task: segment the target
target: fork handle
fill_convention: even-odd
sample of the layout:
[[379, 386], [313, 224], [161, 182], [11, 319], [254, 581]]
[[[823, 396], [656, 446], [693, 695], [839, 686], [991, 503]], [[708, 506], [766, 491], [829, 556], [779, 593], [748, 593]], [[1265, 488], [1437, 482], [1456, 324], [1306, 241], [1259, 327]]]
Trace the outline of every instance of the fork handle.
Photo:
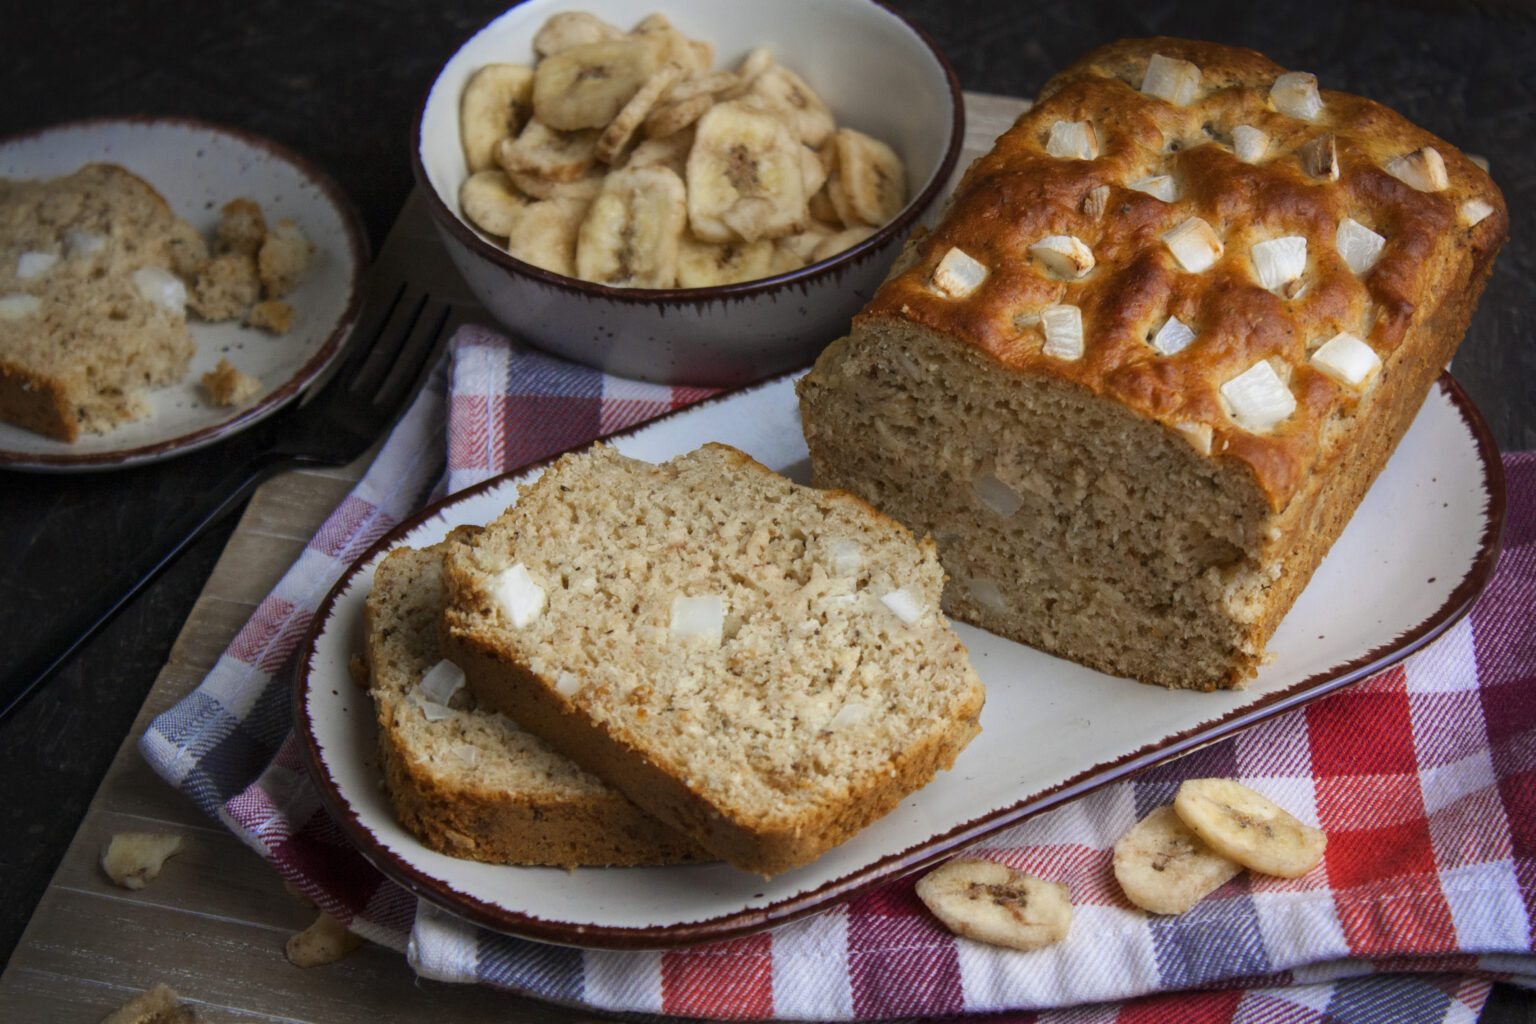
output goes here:
[[80, 612], [43, 640], [10, 668], [0, 684], [0, 721], [4, 720], [109, 622], [204, 533], [244, 502], [257, 486], [296, 459], [271, 452], [261, 452], [207, 490], [172, 525], [158, 533], [154, 541], [137, 551], [111, 580], [96, 591], [96, 600], [83, 601]]

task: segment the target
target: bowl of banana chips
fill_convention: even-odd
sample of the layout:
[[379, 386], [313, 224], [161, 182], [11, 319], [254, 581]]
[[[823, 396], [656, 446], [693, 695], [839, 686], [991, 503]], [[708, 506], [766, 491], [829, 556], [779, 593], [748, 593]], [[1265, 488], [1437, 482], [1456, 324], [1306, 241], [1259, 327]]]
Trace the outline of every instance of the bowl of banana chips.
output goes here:
[[873, 0], [527, 0], [483, 26], [444, 64], [419, 113], [413, 168], [451, 258], [478, 300], [515, 336], [553, 354], [625, 377], [676, 384], [732, 387], [808, 364], [872, 295], [910, 233], [930, 212], [956, 166], [965, 129], [960, 87], [950, 65], [919, 30]]

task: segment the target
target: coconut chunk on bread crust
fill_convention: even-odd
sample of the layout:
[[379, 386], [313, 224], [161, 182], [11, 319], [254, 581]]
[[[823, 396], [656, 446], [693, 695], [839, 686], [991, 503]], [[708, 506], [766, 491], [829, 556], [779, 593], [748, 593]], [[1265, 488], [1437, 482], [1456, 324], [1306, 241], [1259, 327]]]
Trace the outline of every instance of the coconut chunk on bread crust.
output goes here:
[[983, 691], [966, 651], [938, 607], [944, 578], [933, 546], [853, 496], [798, 486], [727, 445], [710, 444], [658, 466], [632, 459], [603, 444], [562, 458], [522, 491], [513, 507], [445, 558], [444, 648], [466, 671], [471, 692], [618, 789], [645, 810], [738, 868], [769, 876], [812, 861], [883, 815], [951, 764], [978, 731]]

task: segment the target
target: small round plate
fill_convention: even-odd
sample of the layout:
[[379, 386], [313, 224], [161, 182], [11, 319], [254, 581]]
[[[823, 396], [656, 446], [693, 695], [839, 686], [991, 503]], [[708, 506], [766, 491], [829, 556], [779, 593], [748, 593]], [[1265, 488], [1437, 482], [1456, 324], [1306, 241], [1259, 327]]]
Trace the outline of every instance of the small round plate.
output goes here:
[[[153, 415], [102, 435], [84, 434], [75, 442], [62, 442], [0, 422], [0, 468], [64, 471], [100, 470], [155, 461], [210, 444], [260, 421], [296, 396], [322, 372], [339, 349], [357, 314], [366, 259], [365, 235], [353, 204], [327, 176], [286, 149], [257, 136], [195, 120], [145, 117], [78, 121], [0, 140], [0, 178], [39, 179], [67, 174], [90, 162], [115, 162], [143, 178], [167, 200], [174, 212], [210, 238], [226, 202], [243, 197], [259, 203], [269, 224], [291, 218], [315, 245], [315, 261], [297, 288], [284, 298], [294, 309], [294, 325], [286, 334], [274, 335], [233, 322], [213, 324], [189, 320], [197, 351], [184, 381], [149, 393]], [[222, 358], [262, 381], [256, 397], [232, 408], [212, 405], [201, 393], [200, 378]]]

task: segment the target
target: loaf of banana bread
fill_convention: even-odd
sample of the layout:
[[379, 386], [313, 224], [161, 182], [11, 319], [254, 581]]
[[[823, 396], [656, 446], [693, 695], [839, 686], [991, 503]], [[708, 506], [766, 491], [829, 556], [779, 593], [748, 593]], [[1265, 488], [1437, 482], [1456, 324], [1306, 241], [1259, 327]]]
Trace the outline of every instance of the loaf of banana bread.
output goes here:
[[949, 579], [944, 606], [955, 618], [1112, 674], [1177, 688], [1241, 687], [1266, 660], [1266, 644], [1404, 433], [1462, 337], [1509, 223], [1504, 201], [1487, 173], [1455, 147], [1372, 100], [1319, 88], [1314, 75], [1286, 70], [1251, 50], [1169, 38], [1121, 41], [1088, 54], [1048, 81], [1036, 103], [966, 173], [938, 226], [910, 241], [885, 284], [798, 386], [816, 484], [847, 489], [937, 541]]

